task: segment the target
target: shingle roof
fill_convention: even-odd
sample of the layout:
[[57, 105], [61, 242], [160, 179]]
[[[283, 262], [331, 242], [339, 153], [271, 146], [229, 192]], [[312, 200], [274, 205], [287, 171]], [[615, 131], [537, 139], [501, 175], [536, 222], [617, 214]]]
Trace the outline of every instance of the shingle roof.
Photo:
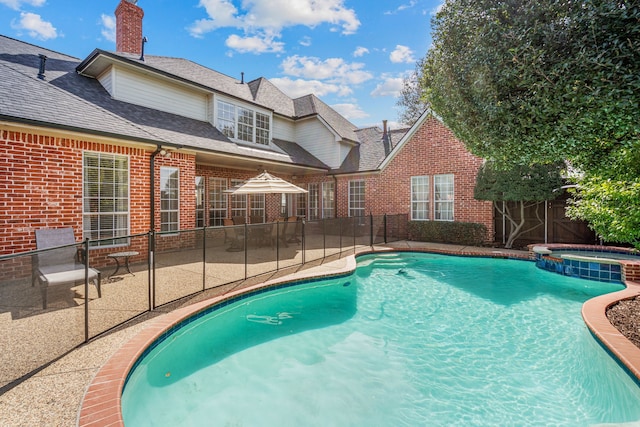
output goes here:
[[353, 147], [339, 168], [331, 171], [334, 173], [351, 173], [375, 171], [379, 169], [380, 165], [406, 133], [410, 129], [406, 128], [395, 130], [389, 130], [386, 137], [381, 129], [377, 127], [369, 127], [356, 130], [356, 132], [360, 141], [359, 145]]
[[[177, 145], [210, 152], [218, 152], [239, 156], [314, 167], [328, 168], [302, 149], [296, 149], [296, 144], [275, 144], [270, 148], [251, 150], [230, 140], [208, 122], [188, 118], [113, 99], [97, 80], [77, 74], [76, 69], [81, 61], [75, 58], [0, 35], [0, 100], [0, 118], [73, 130], [162, 145]], [[217, 90], [229, 91], [235, 96], [253, 98], [252, 87], [259, 96], [277, 105], [283, 94], [266, 81], [242, 85], [231, 78], [188, 61], [169, 58], [145, 56], [146, 61], [161, 69], [180, 74], [184, 78], [193, 78], [196, 83], [216, 85]], [[45, 80], [37, 78], [40, 61], [39, 54], [47, 55]], [[289, 109], [294, 109], [292, 100]]]

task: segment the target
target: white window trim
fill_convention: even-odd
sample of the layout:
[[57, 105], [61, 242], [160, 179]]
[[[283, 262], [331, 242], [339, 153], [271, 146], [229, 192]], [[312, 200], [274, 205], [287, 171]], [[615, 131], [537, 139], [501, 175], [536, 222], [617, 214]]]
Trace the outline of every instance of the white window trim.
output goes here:
[[[431, 220], [431, 199], [432, 195], [431, 186], [432, 178], [428, 175], [422, 175], [418, 176], [411, 176], [410, 193], [410, 208], [411, 220], [418, 221], [427, 221]], [[427, 182], [427, 195], [426, 200], [422, 199], [418, 200], [414, 200], [414, 178], [426, 178]], [[424, 203], [427, 202], [426, 218], [414, 218], [414, 203]]]
[[[162, 218], [162, 213], [167, 212], [177, 212], [177, 229], [173, 230], [168, 230], [167, 233], [178, 233], [180, 230], [180, 169], [177, 167], [172, 167], [164, 166], [160, 168], [160, 177], [161, 175], [160, 184], [160, 211], [161, 219], [160, 224], [161, 230], [163, 225]], [[178, 205], [176, 209], [162, 209], [162, 204], [163, 200], [162, 195], [162, 171], [171, 171], [170, 176], [173, 172], [177, 172], [178, 176], [177, 179], [177, 199]]]
[[[273, 116], [271, 111], [258, 108], [250, 104], [243, 103], [233, 99], [217, 95], [213, 99], [213, 125], [222, 132], [222, 130], [218, 128], [218, 102], [222, 102], [233, 105], [235, 108], [234, 120], [235, 124], [233, 137], [229, 137], [232, 141], [241, 144], [247, 144], [252, 146], [265, 147], [270, 146], [273, 138]], [[249, 110], [253, 112], [253, 132], [252, 141], [246, 141], [238, 138], [238, 126], [239, 128], [237, 109], [241, 108]], [[257, 142], [257, 112], [268, 117], [269, 128], [268, 133], [267, 144]]]
[[[455, 174], [438, 174], [433, 176], [433, 213], [434, 221], [454, 222], [455, 217], [455, 210], [454, 212], [455, 204]], [[451, 178], [452, 189], [451, 193], [452, 197], [451, 200], [441, 201], [436, 200], [436, 180], [439, 178], [445, 178], [443, 177]], [[450, 204], [451, 206], [450, 213], [451, 211], [451, 219], [446, 219], [436, 218], [438, 210], [437, 205], [438, 203], [443, 204]]]
[[[108, 155], [114, 157], [127, 157], [127, 212], [126, 210], [127, 220], [126, 231], [125, 236], [129, 236], [131, 232], [131, 160], [129, 155], [118, 154], [114, 153], [106, 153], [102, 152], [85, 150], [82, 156], [82, 212], [83, 234], [83, 238], [86, 238], [84, 225], [85, 219], [85, 215], [91, 215], [91, 213], [86, 213], [84, 206], [85, 202], [84, 198], [86, 193], [84, 176], [85, 172], [85, 154], [91, 154], [100, 156], [103, 155]], [[103, 245], [97, 247], [101, 248], [108, 248], [128, 246], [130, 243], [128, 238], [125, 243], [121, 243], [110, 245]], [[115, 239], [122, 240], [121, 238], [113, 238]]]
[[[354, 216], [355, 217], [364, 217], [366, 214], [366, 208], [365, 203], [366, 191], [365, 180], [359, 179], [361, 180], [350, 180], [348, 187], [348, 216], [350, 217]], [[362, 192], [360, 195], [362, 198], [362, 208], [359, 207], [355, 209], [352, 205], [352, 184], [359, 183], [362, 190]], [[356, 211], [362, 211], [362, 215], [352, 215], [352, 211]]]

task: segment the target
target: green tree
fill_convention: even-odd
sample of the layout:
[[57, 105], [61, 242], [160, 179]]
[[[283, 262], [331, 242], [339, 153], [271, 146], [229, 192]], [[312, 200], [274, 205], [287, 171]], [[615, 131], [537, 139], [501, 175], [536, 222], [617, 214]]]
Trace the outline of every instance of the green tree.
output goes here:
[[[545, 0], [448, 0], [433, 20], [433, 46], [426, 55], [421, 81], [425, 99], [431, 107], [474, 154], [505, 165], [545, 163], [565, 159], [589, 178], [580, 181], [576, 197], [586, 196], [609, 180], [616, 182], [623, 188], [630, 188], [640, 174], [632, 175], [623, 170], [634, 153], [640, 150], [640, 5], [637, 0], [595, 0], [591, 1]], [[628, 240], [621, 228], [608, 230], [594, 227], [597, 232], [616, 241]], [[586, 210], [587, 203], [576, 203], [570, 212], [575, 218], [596, 218]], [[640, 199], [627, 200], [636, 210], [640, 210]], [[623, 195], [611, 193], [613, 198]]]
[[421, 84], [424, 67], [424, 57], [416, 62], [415, 70], [408, 76], [403, 79], [403, 87], [396, 104], [399, 109], [399, 121], [404, 124], [412, 126], [429, 106], [425, 100], [423, 90]]
[[[494, 162], [486, 161], [478, 171], [474, 193], [475, 199], [492, 201], [495, 209], [505, 216], [509, 223], [509, 235], [506, 241], [505, 248], [511, 248], [514, 242], [519, 236], [544, 224], [544, 219], [540, 214], [539, 209], [541, 202], [554, 199], [557, 191], [563, 184], [561, 172], [564, 165], [559, 163], [551, 164], [539, 164], [531, 166], [521, 165], [514, 165], [507, 169], [500, 169]], [[538, 223], [526, 229], [525, 210], [531, 206], [536, 206], [536, 212]], [[516, 207], [515, 212], [510, 209], [509, 202], [513, 203]]]

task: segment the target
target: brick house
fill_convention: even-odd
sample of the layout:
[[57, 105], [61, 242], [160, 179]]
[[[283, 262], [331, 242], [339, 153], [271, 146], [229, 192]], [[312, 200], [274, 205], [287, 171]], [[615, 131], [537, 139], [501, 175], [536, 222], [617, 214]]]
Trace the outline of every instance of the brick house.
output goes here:
[[[222, 219], [240, 215], [270, 221], [283, 216], [303, 216], [310, 220], [333, 217], [406, 213], [410, 219], [476, 222], [484, 224], [493, 236], [493, 212], [491, 203], [473, 200], [474, 177], [482, 160], [471, 155], [440, 121], [427, 112], [409, 129], [389, 130], [387, 126], [359, 129], [314, 95], [291, 99], [263, 77], [248, 81], [232, 78], [187, 60], [144, 54], [141, 8], [124, 0], [116, 8], [117, 42], [115, 53], [96, 49], [83, 60], [3, 36], [0, 45], [0, 255], [35, 249], [34, 230], [49, 227], [73, 227], [77, 238], [112, 239], [103, 245], [117, 244], [117, 237], [155, 230], [170, 231], [222, 225]], [[309, 190], [305, 195], [227, 195], [224, 190], [265, 170]]]

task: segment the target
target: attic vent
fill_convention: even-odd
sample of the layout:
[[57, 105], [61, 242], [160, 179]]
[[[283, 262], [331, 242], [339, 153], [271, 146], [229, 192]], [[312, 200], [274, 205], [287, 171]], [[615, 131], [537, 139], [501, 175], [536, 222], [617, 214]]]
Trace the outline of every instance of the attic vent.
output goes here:
[[40, 61], [38, 77], [39, 79], [44, 80], [45, 78], [45, 65], [47, 58], [47, 56], [46, 56], [42, 54], [39, 55]]

